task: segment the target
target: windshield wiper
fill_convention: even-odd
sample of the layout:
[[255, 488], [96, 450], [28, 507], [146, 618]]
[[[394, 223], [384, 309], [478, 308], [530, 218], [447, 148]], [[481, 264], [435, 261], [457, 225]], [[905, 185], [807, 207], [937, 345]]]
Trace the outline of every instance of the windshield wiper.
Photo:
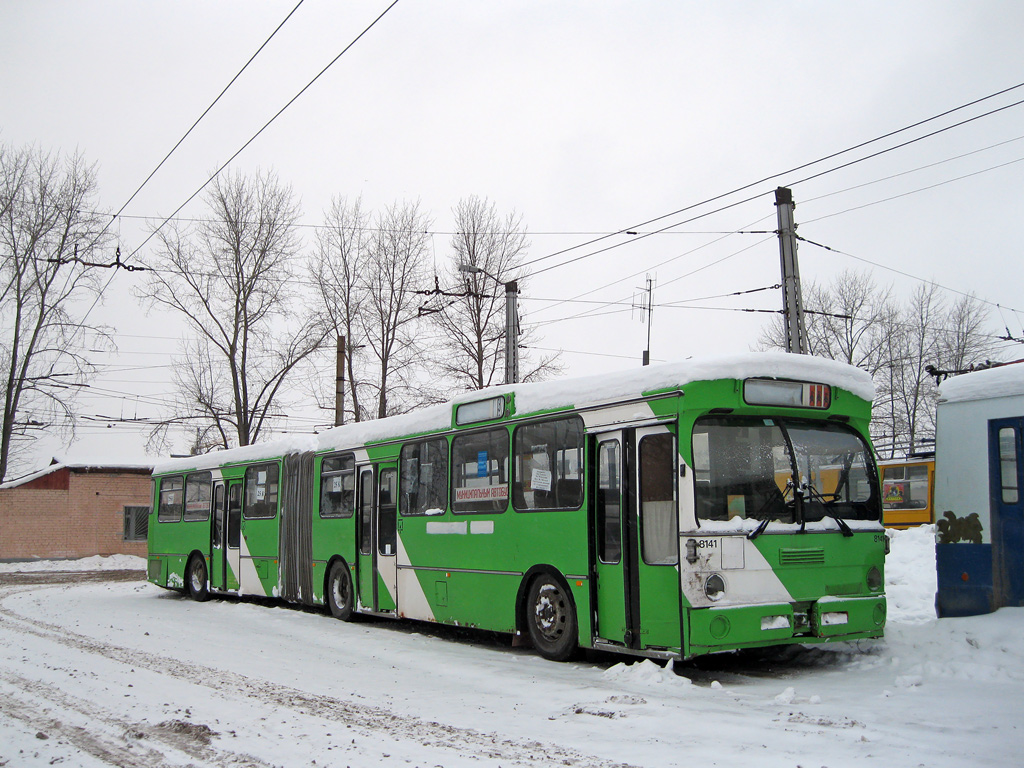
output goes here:
[[841, 532], [844, 537], [851, 537], [854, 535], [852, 530], [843, 518], [838, 515], [829, 509], [835, 505], [839, 496], [838, 492], [826, 495], [831, 496], [831, 501], [826, 501], [825, 496], [812, 485], [808, 483], [804, 483], [802, 489], [806, 491], [811, 499], [819, 501], [822, 505], [824, 509], [824, 515], [834, 520], [837, 524]]
[[[779, 497], [770, 496], [753, 516], [755, 519], [768, 509], [769, 505], [776, 502], [781, 498], [784, 507], [790, 503], [786, 501], [786, 493], [795, 489], [792, 479], [789, 479], [785, 487], [780, 493]], [[748, 534], [748, 540], [753, 540], [762, 535], [773, 518], [771, 515], [766, 515], [761, 521], [755, 530]]]

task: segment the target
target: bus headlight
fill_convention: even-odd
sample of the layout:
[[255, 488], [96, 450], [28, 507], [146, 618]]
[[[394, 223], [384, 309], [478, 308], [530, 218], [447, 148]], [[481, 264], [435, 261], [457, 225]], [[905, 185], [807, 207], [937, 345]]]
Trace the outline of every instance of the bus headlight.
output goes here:
[[726, 589], [726, 585], [723, 577], [717, 573], [711, 575], [705, 580], [704, 587], [704, 592], [707, 598], [712, 601], [718, 601], [725, 595]]
[[877, 592], [881, 590], [883, 584], [883, 580], [881, 572], [876, 566], [872, 566], [867, 572], [866, 583], [869, 590], [873, 592]]

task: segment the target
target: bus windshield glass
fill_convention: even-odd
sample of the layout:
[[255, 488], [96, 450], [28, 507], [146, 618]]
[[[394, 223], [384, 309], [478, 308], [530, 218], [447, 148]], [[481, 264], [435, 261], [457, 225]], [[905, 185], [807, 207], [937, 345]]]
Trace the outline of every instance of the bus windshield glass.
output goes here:
[[879, 520], [880, 512], [877, 482], [866, 443], [852, 430], [841, 424], [793, 419], [742, 417], [711, 417], [698, 420], [693, 433], [696, 514], [702, 520], [725, 521], [740, 518], [795, 523], [815, 522], [827, 517], [844, 519]]

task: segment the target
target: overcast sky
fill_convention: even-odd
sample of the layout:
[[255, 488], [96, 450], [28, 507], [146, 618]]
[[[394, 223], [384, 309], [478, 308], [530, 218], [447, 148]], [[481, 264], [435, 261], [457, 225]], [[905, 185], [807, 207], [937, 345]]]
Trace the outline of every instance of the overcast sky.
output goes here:
[[[808, 169], [776, 175], [1024, 82], [1024, 3], [1008, 2], [474, 2], [454, 0], [401, 0], [231, 164], [243, 172], [272, 169], [301, 197], [305, 224], [319, 224], [332, 196], [360, 197], [370, 210], [415, 199], [433, 216], [433, 249], [439, 266], [448, 260], [452, 207], [469, 194], [490, 198], [502, 212], [517, 210], [530, 231], [530, 261], [620, 230], [648, 231], [680, 222], [668, 232], [644, 238], [621, 235], [535, 263], [523, 292], [524, 323], [538, 323], [540, 347], [563, 350], [567, 376], [638, 366], [648, 328], [628, 306], [554, 302], [569, 299], [631, 303], [648, 274], [655, 278], [651, 357], [657, 360], [750, 349], [770, 316], [734, 310], [780, 308], [777, 290], [696, 303], [713, 309], [677, 309], [656, 305], [771, 286], [779, 281], [778, 243], [772, 235], [727, 233], [775, 228], [774, 188], [792, 186], [800, 235], [844, 253], [802, 244], [799, 253], [803, 281], [827, 282], [842, 269], [872, 270], [876, 280], [907, 296], [923, 278], [991, 302], [991, 333], [1024, 336], [1024, 301], [1021, 297], [1021, 187], [1024, 180], [1024, 103], [951, 129], [954, 124], [1024, 100], [1024, 87]], [[50, 2], [7, 0], [0, 5], [0, 142], [81, 153], [98, 164], [102, 209], [116, 211], [295, 5], [287, 2]], [[145, 220], [170, 214], [390, 4], [306, 0], [202, 123], [125, 211], [115, 227], [124, 253], [134, 252], [145, 237]], [[87, 414], [154, 416], [170, 389], [165, 368], [178, 353], [179, 330], [165, 318], [145, 315], [130, 293], [141, 273], [117, 273], [96, 318], [115, 327], [120, 354], [96, 359], [112, 366], [82, 405]], [[47, 443], [40, 454], [79, 458], [110, 450], [121, 456], [140, 452], [139, 432], [122, 426], [98, 429], [84, 422], [75, 446]], [[936, 135], [805, 182], [807, 177], [946, 127]], [[645, 222], [762, 180], [744, 191], [643, 227]], [[633, 242], [552, 270], [546, 268], [624, 241]], [[1004, 360], [1024, 356], [1019, 344], [1001, 350]], [[203, 215], [198, 199], [179, 215]], [[563, 319], [591, 308], [592, 319]], [[134, 258], [145, 264], [148, 245]]]

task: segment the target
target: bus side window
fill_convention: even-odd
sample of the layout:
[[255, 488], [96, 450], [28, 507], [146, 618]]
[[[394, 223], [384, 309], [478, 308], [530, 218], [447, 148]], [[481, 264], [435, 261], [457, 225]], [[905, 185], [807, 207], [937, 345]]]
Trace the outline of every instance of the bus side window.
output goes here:
[[320, 514], [321, 518], [349, 518], [354, 514], [355, 492], [355, 461], [353, 453], [324, 457], [321, 464]]
[[403, 444], [400, 455], [400, 510], [402, 515], [410, 515], [441, 514], [446, 510], [448, 490], [448, 444], [446, 438]]
[[279, 467], [277, 463], [270, 463], [249, 466], [245, 470], [245, 495], [243, 513], [245, 519], [262, 518], [272, 518], [276, 516], [277, 510], [279, 479]]
[[189, 474], [186, 478], [185, 485], [185, 501], [184, 520], [189, 521], [204, 521], [209, 519], [212, 502], [212, 474], [207, 472]]
[[183, 497], [184, 480], [183, 476], [163, 477], [160, 484], [158, 515], [158, 522], [177, 522], [181, 520], [183, 507], [184, 495]]
[[531, 511], [545, 509], [579, 509], [583, 500], [582, 462], [583, 442], [583, 423], [577, 416], [517, 427], [514, 436], [514, 459], [515, 477], [513, 485], [513, 506], [518, 511]]

